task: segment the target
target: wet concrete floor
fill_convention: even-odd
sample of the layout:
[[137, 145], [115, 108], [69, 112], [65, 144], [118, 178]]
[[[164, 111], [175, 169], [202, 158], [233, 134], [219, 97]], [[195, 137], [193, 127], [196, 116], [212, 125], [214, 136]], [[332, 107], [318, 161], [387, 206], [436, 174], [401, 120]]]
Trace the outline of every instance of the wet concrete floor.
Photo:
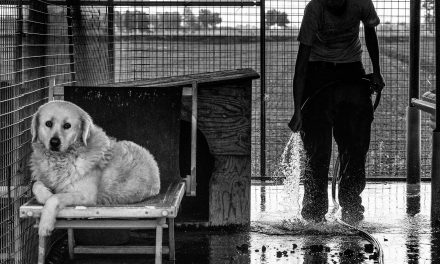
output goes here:
[[[185, 228], [176, 228], [176, 262], [167, 261], [167, 254], [163, 258], [165, 263], [253, 263], [257, 264], [272, 263], [377, 263], [377, 257], [370, 247], [369, 242], [363, 239], [355, 232], [339, 225], [330, 216], [325, 224], [309, 224], [297, 218], [298, 208], [291, 200], [288, 205], [282, 185], [262, 185], [257, 183], [252, 185], [251, 196], [251, 227], [247, 230], [208, 230]], [[420, 263], [440, 263], [440, 232], [432, 229], [430, 223], [430, 183], [422, 183], [420, 187], [420, 196], [408, 196], [406, 183], [369, 183], [363, 194], [363, 203], [366, 209], [365, 219], [359, 226], [371, 234], [382, 244], [385, 263], [389, 264]], [[77, 255], [74, 261], [67, 260], [65, 240], [60, 241], [49, 257], [48, 263], [103, 264], [125, 263], [130, 264], [154, 263], [153, 255], [121, 256], [109, 255], [105, 256]], [[130, 239], [134, 243], [153, 243], [154, 239], [151, 234], [143, 232], [133, 232]]]

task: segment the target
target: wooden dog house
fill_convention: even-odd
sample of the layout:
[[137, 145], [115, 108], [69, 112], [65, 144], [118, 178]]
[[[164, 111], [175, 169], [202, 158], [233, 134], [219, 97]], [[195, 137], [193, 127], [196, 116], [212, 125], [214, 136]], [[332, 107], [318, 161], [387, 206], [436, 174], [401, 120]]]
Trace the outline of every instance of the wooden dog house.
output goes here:
[[181, 119], [183, 123], [180, 141], [180, 165], [182, 177], [194, 172], [194, 168], [189, 168], [191, 154], [189, 145], [191, 141], [190, 124], [194, 117], [197, 121], [197, 156], [197, 172], [196, 182], [187, 182], [187, 185], [197, 185], [196, 189], [192, 188], [195, 196], [183, 199], [180, 213], [176, 221], [181, 222], [202, 222], [211, 226], [246, 225], [250, 223], [251, 140], [252, 85], [252, 81], [260, 77], [253, 69], [239, 69], [208, 73], [196, 74], [120, 83], [107, 86], [116, 88], [131, 87], [183, 88]]
[[[120, 83], [104, 86], [117, 88], [132, 87], [183, 88], [181, 119], [183, 123], [180, 144], [181, 148], [180, 159], [182, 177], [195, 172], [193, 168], [188, 168], [189, 160], [192, 154], [188, 145], [191, 140], [189, 130], [192, 118], [197, 118], [197, 156], [197, 178], [193, 185], [197, 182], [197, 187], [192, 188], [197, 195], [183, 199], [181, 212], [177, 218], [177, 222], [201, 222], [211, 226], [246, 225], [250, 224], [250, 187], [251, 165], [251, 123], [252, 101], [252, 81], [260, 77], [253, 69], [239, 69], [208, 73], [196, 74]], [[195, 104], [197, 109], [192, 109]]]

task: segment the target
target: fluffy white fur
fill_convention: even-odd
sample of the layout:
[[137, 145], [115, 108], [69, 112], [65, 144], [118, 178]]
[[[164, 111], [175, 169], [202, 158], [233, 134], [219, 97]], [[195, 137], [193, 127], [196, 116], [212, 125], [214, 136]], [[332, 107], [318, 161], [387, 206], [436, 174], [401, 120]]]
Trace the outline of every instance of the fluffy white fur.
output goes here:
[[[33, 192], [38, 202], [44, 204], [39, 227], [39, 235], [46, 236], [52, 232], [58, 211], [66, 206], [73, 205], [119, 204], [136, 203], [159, 193], [160, 187], [159, 169], [157, 163], [151, 153], [135, 143], [127, 141], [116, 141], [108, 137], [102, 129], [95, 125], [90, 117], [83, 109], [72, 103], [64, 101], [52, 101], [40, 107], [33, 117], [31, 129], [33, 150], [30, 165], [34, 181]], [[60, 147], [54, 150], [49, 142], [54, 138], [60, 139]]]

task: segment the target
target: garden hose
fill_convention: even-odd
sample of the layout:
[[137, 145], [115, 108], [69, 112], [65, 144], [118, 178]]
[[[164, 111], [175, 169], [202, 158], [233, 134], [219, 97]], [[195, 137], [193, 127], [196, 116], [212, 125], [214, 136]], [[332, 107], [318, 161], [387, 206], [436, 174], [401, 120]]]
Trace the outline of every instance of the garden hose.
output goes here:
[[[370, 234], [360, 228], [351, 225], [345, 222], [341, 219], [336, 217], [336, 222], [350, 229], [354, 230], [362, 237], [368, 241], [373, 244], [377, 251], [378, 261], [379, 264], [384, 264], [384, 256], [382, 247], [379, 241]], [[340, 208], [338, 201], [337, 203], [336, 194], [336, 188], [340, 181], [341, 177], [339, 173], [340, 169], [340, 153], [335, 162], [333, 171], [332, 182], [332, 200], [335, 207], [334, 209], [335, 215]], [[381, 90], [374, 90], [372, 86], [371, 79], [371, 74], [365, 76], [370, 81], [370, 85], [371, 89], [376, 92], [376, 96], [375, 101], [373, 105], [373, 111], [375, 111], [378, 106], [380, 102], [381, 96]]]
[[[364, 75], [361, 79], [361, 81], [366, 82], [367, 82], [372, 93], [376, 93], [374, 105], [373, 103], [373, 111], [375, 111], [379, 104], [381, 99], [381, 90], [379, 89], [375, 89], [375, 84], [372, 83], [372, 73]], [[331, 87], [339, 83], [339, 81], [333, 81], [331, 82], [317, 90], [310, 96], [305, 100], [301, 107], [301, 110], [304, 110], [310, 101], [324, 90], [327, 88]]]
[[[373, 244], [377, 251], [378, 261], [379, 264], [383, 264], [384, 262], [384, 256], [382, 247], [379, 241], [370, 234], [360, 228], [351, 225], [345, 222], [341, 219], [336, 217], [336, 222], [342, 225], [343, 226], [356, 231], [359, 235], [368, 241], [372, 244]], [[340, 180], [339, 172], [340, 168], [340, 157], [338, 154], [338, 157], [335, 162], [334, 167], [332, 181], [332, 197], [333, 203], [335, 207], [334, 211], [336, 215], [336, 213], [340, 208], [340, 206], [336, 198], [336, 187]]]
[[[368, 241], [373, 244], [377, 251], [377, 259], [379, 264], [384, 264], [384, 259], [383, 250], [381, 245], [377, 239], [367, 232], [357, 227], [351, 225], [336, 217], [336, 222], [343, 226], [356, 231], [360, 236]], [[340, 207], [340, 206], [336, 198], [336, 189], [338, 184], [340, 180], [339, 172], [340, 168], [340, 156], [339, 154], [336, 160], [334, 166], [332, 181], [332, 198], [335, 208], [334, 207], [335, 216]], [[370, 89], [372, 90], [372, 94], [375, 93], [375, 100], [373, 104], [373, 111], [375, 111], [379, 104], [381, 99], [381, 89], [376, 89], [375, 85], [372, 81], [372, 74], [367, 74], [360, 80], [368, 82]], [[332, 82], [316, 91], [316, 92], [305, 101], [301, 108], [303, 110], [308, 103], [323, 90], [338, 83], [336, 82]]]

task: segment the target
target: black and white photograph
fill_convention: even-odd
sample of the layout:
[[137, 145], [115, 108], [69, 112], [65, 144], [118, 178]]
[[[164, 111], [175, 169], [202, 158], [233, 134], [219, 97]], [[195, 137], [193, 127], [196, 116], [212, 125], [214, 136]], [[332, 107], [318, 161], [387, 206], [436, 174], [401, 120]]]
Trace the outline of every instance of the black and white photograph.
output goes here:
[[373, 264], [440, 264], [440, 107], [440, 81], [440, 18], [439, 1], [433, 0], [0, 0], [0, 264]]

